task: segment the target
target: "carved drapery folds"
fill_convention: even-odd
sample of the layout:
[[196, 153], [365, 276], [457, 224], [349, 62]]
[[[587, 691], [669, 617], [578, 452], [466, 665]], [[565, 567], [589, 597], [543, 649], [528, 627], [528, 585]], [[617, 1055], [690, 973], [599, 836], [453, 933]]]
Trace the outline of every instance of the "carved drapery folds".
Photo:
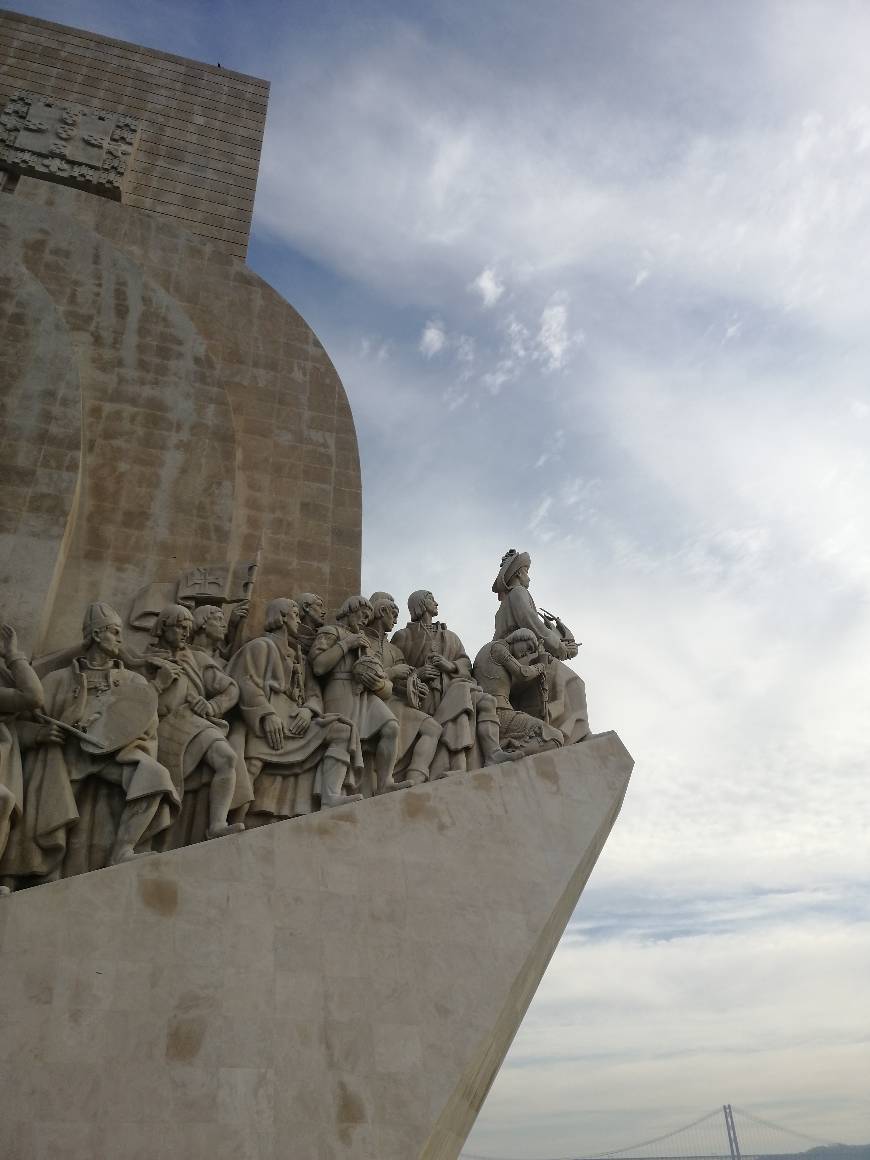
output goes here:
[[10, 625], [0, 628], [0, 877], [2, 893], [408, 787], [583, 739], [588, 732], [583, 682], [564, 663], [579, 647], [561, 619], [536, 607], [528, 590], [530, 558], [513, 550], [505, 555], [494, 588], [499, 598], [495, 638], [478, 651], [473, 666], [459, 636], [435, 618], [440, 608], [431, 591], [420, 589], [408, 597], [409, 623], [393, 634], [400, 610], [388, 592], [350, 596], [331, 617], [316, 592], [270, 600], [261, 634], [243, 638], [257, 563], [245, 566], [243, 582], [236, 586], [227, 568], [193, 568], [174, 581], [153, 583], [133, 594], [127, 614], [128, 639], [119, 613], [102, 601], [85, 609], [80, 643], [29, 663]]

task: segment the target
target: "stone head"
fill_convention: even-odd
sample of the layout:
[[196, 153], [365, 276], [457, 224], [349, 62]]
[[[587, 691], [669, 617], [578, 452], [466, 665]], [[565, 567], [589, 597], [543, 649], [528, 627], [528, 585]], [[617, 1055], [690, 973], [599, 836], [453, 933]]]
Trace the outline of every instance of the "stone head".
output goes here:
[[154, 630], [154, 636], [172, 649], [182, 648], [188, 644], [192, 635], [194, 622], [192, 613], [185, 605], [172, 604], [163, 608], [158, 615]]
[[275, 632], [285, 626], [290, 636], [295, 636], [300, 624], [300, 607], [296, 601], [287, 597], [282, 597], [271, 600], [267, 606], [264, 626], [266, 631]]
[[318, 594], [307, 592], [298, 595], [296, 599], [300, 609], [301, 620], [308, 625], [316, 629], [325, 624], [326, 610], [324, 602]]
[[426, 612], [430, 613], [433, 617], [438, 615], [438, 604], [430, 590], [417, 590], [408, 597], [408, 609], [412, 621], [420, 621]]
[[539, 642], [535, 633], [528, 629], [518, 628], [504, 639], [515, 659], [521, 660], [535, 654], [539, 649]]
[[390, 632], [396, 625], [399, 614], [399, 609], [393, 596], [385, 592], [375, 592], [369, 600], [372, 607], [372, 617], [370, 623], [375, 624], [380, 623], [385, 632]]
[[94, 647], [105, 655], [113, 658], [119, 655], [122, 645], [122, 620], [118, 613], [109, 605], [103, 602], [96, 602], [88, 605], [83, 619], [82, 636], [88, 647]]
[[227, 622], [222, 608], [216, 605], [202, 605], [193, 610], [193, 632], [194, 636], [201, 634], [210, 642], [219, 643], [225, 640], [227, 629]]
[[364, 596], [357, 594], [346, 599], [336, 615], [337, 621], [353, 632], [360, 632], [370, 621], [372, 617], [372, 606]]

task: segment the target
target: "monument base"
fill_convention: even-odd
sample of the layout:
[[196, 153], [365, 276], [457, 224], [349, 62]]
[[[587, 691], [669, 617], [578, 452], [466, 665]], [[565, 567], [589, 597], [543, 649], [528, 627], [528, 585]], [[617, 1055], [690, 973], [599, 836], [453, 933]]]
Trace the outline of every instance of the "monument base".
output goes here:
[[570, 747], [48, 885], [0, 900], [0, 1049], [4, 1064], [0, 1098], [0, 1154], [9, 1160], [248, 1160], [455, 1160], [618, 814], [634, 762], [615, 734], [607, 732]]

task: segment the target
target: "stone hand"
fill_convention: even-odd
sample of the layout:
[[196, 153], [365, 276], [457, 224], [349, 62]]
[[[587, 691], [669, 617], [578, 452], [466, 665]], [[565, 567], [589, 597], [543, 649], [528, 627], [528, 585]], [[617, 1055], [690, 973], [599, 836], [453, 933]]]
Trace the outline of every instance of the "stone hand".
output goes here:
[[212, 707], [208, 701], [202, 697], [196, 697], [189, 702], [191, 708], [193, 712], [202, 717], [211, 718], [213, 715]]
[[311, 710], [305, 707], [300, 707], [295, 715], [290, 719], [287, 731], [290, 736], [297, 737], [304, 735], [310, 725], [313, 715]]
[[249, 613], [249, 601], [244, 601], [234, 606], [230, 614], [228, 624], [230, 629], [235, 628], [238, 623], [246, 619]]
[[18, 651], [17, 636], [15, 630], [10, 624], [4, 623], [0, 628], [0, 655], [7, 660]]
[[428, 660], [428, 664], [434, 665], [439, 671], [448, 675], [456, 671], [456, 667], [453, 662], [448, 660], [439, 654], [431, 654]]
[[423, 681], [430, 684], [438, 680], [439, 675], [439, 671], [435, 665], [429, 661], [418, 670], [418, 674]]
[[362, 649], [367, 649], [370, 643], [368, 637], [363, 633], [355, 633], [345, 638], [345, 643], [348, 649], [354, 649], [359, 648]]
[[58, 726], [52, 723], [48, 723], [40, 727], [35, 734], [35, 743], [38, 745], [63, 744], [65, 740], [65, 735], [63, 730]]
[[280, 751], [283, 747], [285, 736], [284, 728], [279, 717], [275, 714], [269, 714], [263, 718], [262, 723], [263, 731], [270, 747], [274, 751]]
[[391, 679], [402, 680], [406, 680], [413, 671], [412, 667], [405, 663], [401, 663], [394, 666], [390, 669], [388, 674]]

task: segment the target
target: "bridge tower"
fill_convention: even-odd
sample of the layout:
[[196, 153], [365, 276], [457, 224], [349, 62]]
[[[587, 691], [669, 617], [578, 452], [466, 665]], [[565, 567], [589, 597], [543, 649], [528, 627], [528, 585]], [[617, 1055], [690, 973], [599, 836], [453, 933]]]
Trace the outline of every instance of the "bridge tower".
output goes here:
[[724, 1117], [730, 1152], [731, 1160], [741, 1160], [741, 1156], [738, 1138], [731, 1105], [723, 1105]]

